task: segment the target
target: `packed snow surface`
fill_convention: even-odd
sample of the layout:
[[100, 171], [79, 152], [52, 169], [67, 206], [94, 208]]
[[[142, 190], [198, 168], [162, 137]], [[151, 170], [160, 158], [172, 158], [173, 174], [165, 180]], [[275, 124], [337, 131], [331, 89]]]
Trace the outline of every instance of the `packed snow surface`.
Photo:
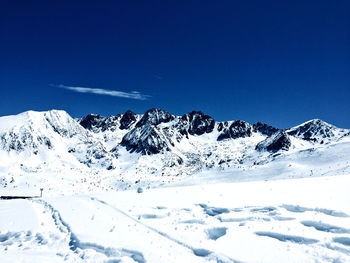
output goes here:
[[293, 179], [180, 186], [145, 190], [141, 193], [133, 191], [110, 192], [36, 199], [0, 201], [0, 254], [1, 262], [239, 262], [350, 262], [350, 175], [329, 176]]

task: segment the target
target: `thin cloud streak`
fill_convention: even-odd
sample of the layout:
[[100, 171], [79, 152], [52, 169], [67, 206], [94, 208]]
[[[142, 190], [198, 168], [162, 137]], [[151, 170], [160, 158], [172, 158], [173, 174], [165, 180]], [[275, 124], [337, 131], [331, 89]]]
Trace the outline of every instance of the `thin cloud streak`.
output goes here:
[[81, 93], [89, 93], [94, 94], [111, 96], [116, 97], [126, 98], [140, 100], [146, 100], [152, 96], [141, 94], [141, 93], [137, 91], [128, 92], [109, 90], [96, 88], [80, 87], [67, 86], [62, 84], [56, 85], [51, 84], [50, 86], [52, 86], [69, 90]]

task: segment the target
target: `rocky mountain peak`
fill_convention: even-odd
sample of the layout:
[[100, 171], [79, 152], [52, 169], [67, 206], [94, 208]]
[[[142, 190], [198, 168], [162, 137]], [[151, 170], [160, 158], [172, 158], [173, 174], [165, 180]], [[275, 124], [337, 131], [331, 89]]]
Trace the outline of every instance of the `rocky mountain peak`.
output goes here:
[[147, 123], [151, 125], [155, 125], [155, 126], [161, 123], [165, 123], [169, 122], [175, 118], [175, 117], [168, 112], [164, 110], [156, 108], [152, 108], [145, 112], [145, 113], [141, 119], [136, 125], [136, 127], [140, 127], [146, 124]]
[[127, 110], [123, 115], [121, 119], [120, 120], [120, 129], [124, 130], [125, 129], [129, 129], [132, 124], [136, 122], [137, 118], [136, 119], [136, 114], [130, 110]]
[[236, 120], [229, 124], [229, 122], [225, 122], [219, 123], [218, 127], [218, 131], [221, 132], [217, 139], [218, 141], [226, 139], [235, 139], [239, 138], [250, 137], [252, 134], [253, 129], [251, 125], [248, 123], [244, 121], [240, 120]]
[[155, 154], [159, 153], [163, 150], [169, 151], [170, 149], [168, 145], [168, 139], [154, 126], [148, 123], [141, 127], [136, 127], [124, 136], [122, 140], [121, 145], [125, 146], [129, 151], [134, 152], [138, 152], [145, 155]]
[[300, 125], [290, 129], [286, 130], [286, 132], [290, 135], [304, 139], [304, 140], [318, 142], [322, 141], [325, 139], [330, 138], [334, 136], [338, 133], [343, 133], [344, 130], [338, 128], [323, 121], [319, 119], [314, 119]]
[[186, 114], [181, 117], [181, 120], [186, 128], [188, 128], [186, 130], [189, 134], [194, 135], [201, 135], [205, 133], [209, 133], [213, 131], [215, 124], [215, 120], [211, 117], [208, 115], [206, 115], [200, 111], [193, 111], [191, 112]]

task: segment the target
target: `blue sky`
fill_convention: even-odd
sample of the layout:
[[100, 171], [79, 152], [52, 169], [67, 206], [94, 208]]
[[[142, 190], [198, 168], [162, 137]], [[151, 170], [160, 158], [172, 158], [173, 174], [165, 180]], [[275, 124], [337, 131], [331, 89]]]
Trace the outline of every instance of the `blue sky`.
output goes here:
[[97, 113], [106, 116], [125, 112], [128, 108], [140, 114], [152, 107], [160, 107], [174, 114], [181, 115], [192, 110], [201, 110], [217, 120], [242, 119], [252, 123], [262, 121], [284, 129], [313, 118], [319, 118], [341, 127], [350, 128], [350, 1], [163, 1], [1, 1], [0, 16], [0, 115], [16, 114], [28, 110], [64, 109], [74, 117], [81, 117], [89, 113]]

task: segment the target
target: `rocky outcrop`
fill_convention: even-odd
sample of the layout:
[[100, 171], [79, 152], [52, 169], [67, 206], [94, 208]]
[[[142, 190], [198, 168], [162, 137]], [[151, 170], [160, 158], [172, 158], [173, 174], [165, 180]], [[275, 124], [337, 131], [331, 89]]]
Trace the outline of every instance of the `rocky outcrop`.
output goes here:
[[156, 108], [152, 108], [145, 113], [141, 119], [136, 125], [136, 127], [141, 127], [147, 124], [156, 126], [161, 123], [166, 123], [172, 121], [175, 117], [168, 112], [161, 109]]
[[181, 123], [182, 127], [178, 128], [182, 134], [186, 134], [188, 133], [192, 135], [201, 135], [205, 133], [209, 133], [212, 132], [215, 126], [215, 120], [211, 117], [207, 115], [206, 115], [200, 111], [193, 111], [191, 112], [186, 114], [181, 117]]
[[164, 136], [156, 127], [149, 123], [141, 127], [136, 127], [124, 136], [122, 140], [121, 144], [126, 147], [129, 151], [134, 152], [134, 151], [139, 152], [145, 155], [156, 154], [162, 152], [163, 150], [168, 151], [170, 150], [168, 143], [169, 139]]
[[253, 124], [253, 131], [255, 132], [259, 132], [264, 135], [270, 136], [279, 131], [280, 129], [274, 127], [267, 124], [260, 122], [256, 122], [258, 123]]
[[260, 151], [264, 151], [275, 152], [282, 150], [287, 150], [289, 149], [291, 145], [291, 141], [287, 133], [283, 131], [278, 131], [278, 132], [272, 135], [261, 142], [256, 146], [256, 150]]
[[159, 153], [163, 151], [170, 151], [169, 145], [172, 145], [171, 139], [166, 136], [167, 133], [164, 133], [163, 128], [158, 126], [163, 123], [167, 123], [175, 119], [175, 117], [169, 113], [163, 110], [156, 108], [152, 108], [146, 112], [132, 130], [127, 133], [122, 139], [121, 145], [125, 147], [132, 152], [136, 151], [146, 155]]
[[248, 123], [244, 121], [240, 120], [235, 120], [237, 121], [233, 121], [229, 126], [228, 122], [219, 123], [218, 127], [218, 131], [221, 132], [216, 140], [220, 141], [226, 139], [235, 139], [239, 138], [250, 137], [252, 134], [252, 126]]
[[92, 130], [96, 128], [100, 128], [102, 124], [102, 123], [105, 119], [106, 118], [102, 116], [97, 114], [88, 114], [88, 115], [81, 119], [80, 121], [80, 125], [84, 127], [85, 129]]
[[80, 120], [80, 125], [84, 127], [86, 129], [92, 131], [96, 133], [101, 131], [103, 132], [108, 130], [113, 131], [115, 131], [118, 126], [119, 122], [119, 118], [120, 119], [122, 115], [118, 114], [119, 115], [113, 115], [108, 117], [104, 117], [100, 115], [92, 114], [90, 114]]
[[132, 124], [136, 122], [137, 118], [135, 113], [129, 110], [125, 112], [120, 120], [120, 129], [124, 130], [125, 129], [129, 129]]

